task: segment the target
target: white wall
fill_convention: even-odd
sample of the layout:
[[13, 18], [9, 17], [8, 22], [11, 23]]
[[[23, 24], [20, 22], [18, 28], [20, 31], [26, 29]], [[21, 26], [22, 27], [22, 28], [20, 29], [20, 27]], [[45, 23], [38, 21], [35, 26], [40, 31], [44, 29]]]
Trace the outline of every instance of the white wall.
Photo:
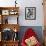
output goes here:
[[[19, 8], [20, 8], [19, 11], [19, 16], [20, 14], [19, 19], [19, 24], [22, 26], [43, 26], [43, 11], [42, 0], [17, 0]], [[25, 20], [25, 7], [36, 7], [36, 20]], [[6, 7], [9, 6], [14, 6], [15, 5], [14, 1], [16, 0], [0, 0], [0, 6], [3, 6], [1, 7], [6, 6]]]

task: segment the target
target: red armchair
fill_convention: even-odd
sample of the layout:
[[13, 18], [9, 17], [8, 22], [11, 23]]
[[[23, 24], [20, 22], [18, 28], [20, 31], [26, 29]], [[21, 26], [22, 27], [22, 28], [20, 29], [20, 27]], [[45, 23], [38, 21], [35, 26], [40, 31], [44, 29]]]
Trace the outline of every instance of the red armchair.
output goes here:
[[[31, 43], [28, 42], [26, 43], [25, 41], [28, 41], [29, 40], [30, 41], [29, 39], [33, 39], [34, 36], [34, 39], [36, 38], [36, 40], [33, 40], [36, 41], [36, 44], [34, 46], [41, 46], [40, 42], [37, 40], [37, 36], [36, 33], [33, 31], [33, 29], [30, 28], [29, 29], [27, 29], [27, 31], [25, 33], [24, 37], [22, 38], [21, 46], [32, 46], [32, 45], [27, 45], [28, 43], [31, 44]], [[28, 40], [27, 40], [28, 39]]]

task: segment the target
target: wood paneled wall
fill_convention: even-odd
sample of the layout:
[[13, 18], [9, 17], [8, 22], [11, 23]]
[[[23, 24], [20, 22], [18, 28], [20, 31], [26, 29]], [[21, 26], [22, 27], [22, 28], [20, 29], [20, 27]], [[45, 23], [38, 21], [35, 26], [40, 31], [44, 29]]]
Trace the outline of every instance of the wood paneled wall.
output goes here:
[[43, 4], [44, 14], [44, 26], [46, 26], [46, 0], [43, 0]]
[[43, 0], [43, 4], [44, 16], [44, 38], [45, 46], [46, 46], [46, 0]]

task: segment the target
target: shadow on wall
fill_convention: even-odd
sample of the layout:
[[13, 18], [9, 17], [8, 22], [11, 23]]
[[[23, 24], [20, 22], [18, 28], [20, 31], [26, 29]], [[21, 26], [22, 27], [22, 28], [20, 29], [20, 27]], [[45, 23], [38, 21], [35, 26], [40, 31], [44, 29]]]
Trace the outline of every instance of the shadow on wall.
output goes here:
[[26, 30], [29, 28], [31, 28], [35, 31], [40, 42], [43, 43], [43, 35], [42, 31], [43, 33], [42, 26], [21, 26], [20, 29], [19, 35], [20, 43], [22, 39]]

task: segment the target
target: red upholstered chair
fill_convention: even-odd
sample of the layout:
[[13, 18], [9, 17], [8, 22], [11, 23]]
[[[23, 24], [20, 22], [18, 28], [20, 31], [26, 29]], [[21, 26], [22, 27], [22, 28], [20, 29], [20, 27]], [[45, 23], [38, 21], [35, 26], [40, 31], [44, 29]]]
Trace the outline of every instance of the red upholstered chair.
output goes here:
[[27, 30], [25, 33], [24, 37], [22, 39], [21, 46], [27, 46], [26, 42], [24, 41], [27, 39], [33, 36], [34, 37], [36, 38], [37, 42], [38, 43], [33, 46], [41, 46], [40, 42], [37, 40], [37, 36], [35, 32], [34, 32], [32, 28], [30, 28], [28, 29]]

